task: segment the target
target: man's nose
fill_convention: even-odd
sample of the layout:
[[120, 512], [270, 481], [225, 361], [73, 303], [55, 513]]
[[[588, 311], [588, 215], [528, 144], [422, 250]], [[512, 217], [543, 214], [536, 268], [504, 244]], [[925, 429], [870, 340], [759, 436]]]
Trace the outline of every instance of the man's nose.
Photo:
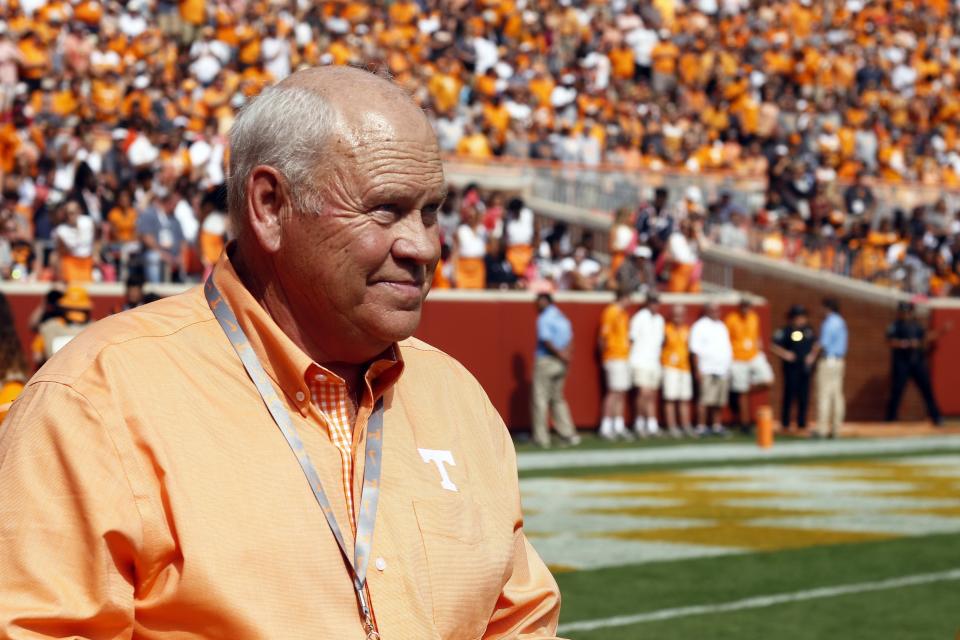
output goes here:
[[398, 236], [393, 244], [392, 253], [397, 260], [407, 260], [426, 265], [436, 262], [440, 253], [439, 230], [437, 224], [426, 225], [419, 211], [403, 217], [397, 224]]

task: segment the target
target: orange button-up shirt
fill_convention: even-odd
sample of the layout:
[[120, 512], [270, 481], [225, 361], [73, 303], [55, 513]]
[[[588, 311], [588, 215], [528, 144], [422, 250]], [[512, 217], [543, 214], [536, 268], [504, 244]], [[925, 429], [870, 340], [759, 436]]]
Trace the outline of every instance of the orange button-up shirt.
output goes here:
[[[294, 456], [207, 305], [201, 288], [100, 321], [59, 352], [29, 383], [0, 432], [0, 638], [331, 638], [357, 640], [364, 638], [351, 581], [337, 545]], [[385, 406], [381, 492], [371, 550], [368, 584], [373, 615], [385, 640], [554, 639], [559, 607], [557, 584], [524, 536], [513, 446], [504, 425], [475, 379], [450, 356], [411, 338], [396, 345], [393, 356], [371, 363], [350, 438], [353, 500], [360, 499], [367, 421], [378, 396]], [[310, 395], [318, 366], [292, 343], [247, 291], [224, 256], [213, 276], [280, 394], [317, 471], [353, 557], [341, 453]]]

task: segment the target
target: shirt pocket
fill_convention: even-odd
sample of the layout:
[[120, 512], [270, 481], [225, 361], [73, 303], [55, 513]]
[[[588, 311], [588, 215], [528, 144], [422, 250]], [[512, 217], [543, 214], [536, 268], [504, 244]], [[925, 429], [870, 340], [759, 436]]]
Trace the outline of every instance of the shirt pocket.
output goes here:
[[500, 592], [505, 565], [498, 560], [498, 554], [489, 547], [484, 537], [479, 508], [473, 500], [460, 494], [452, 494], [430, 499], [414, 499], [413, 504], [427, 560], [434, 620], [439, 636], [445, 640], [475, 640], [482, 637]]

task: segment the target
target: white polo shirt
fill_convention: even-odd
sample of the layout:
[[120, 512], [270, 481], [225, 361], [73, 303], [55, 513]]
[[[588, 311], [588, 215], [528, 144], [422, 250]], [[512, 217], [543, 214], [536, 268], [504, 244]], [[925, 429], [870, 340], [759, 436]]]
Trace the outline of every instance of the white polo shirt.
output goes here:
[[697, 366], [701, 374], [727, 376], [730, 370], [733, 358], [732, 347], [727, 326], [720, 320], [713, 320], [705, 316], [695, 322], [691, 329], [689, 340], [690, 352], [697, 356]]
[[639, 311], [631, 318], [629, 326], [629, 334], [631, 345], [629, 356], [629, 362], [634, 368], [658, 369], [660, 364], [661, 351], [664, 339], [664, 319], [662, 315], [653, 313], [648, 309], [644, 308]]

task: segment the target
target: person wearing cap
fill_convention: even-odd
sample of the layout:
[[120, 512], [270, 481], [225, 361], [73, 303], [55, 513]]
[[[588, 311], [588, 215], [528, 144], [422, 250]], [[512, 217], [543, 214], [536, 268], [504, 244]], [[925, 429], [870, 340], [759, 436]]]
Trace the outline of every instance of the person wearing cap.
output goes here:
[[787, 324], [774, 332], [770, 350], [782, 359], [783, 389], [781, 412], [781, 425], [784, 430], [790, 430], [793, 405], [796, 405], [797, 426], [801, 431], [805, 431], [809, 399], [809, 390], [813, 361], [811, 356], [816, 340], [816, 332], [809, 326], [807, 311], [804, 306], [796, 304], [789, 308]]
[[895, 320], [888, 328], [886, 333], [888, 346], [891, 350], [891, 389], [885, 416], [887, 423], [896, 421], [902, 396], [908, 382], [912, 379], [921, 393], [930, 420], [936, 426], [941, 426], [944, 421], [934, 394], [926, 361], [927, 353], [933, 344], [945, 333], [952, 329], [952, 322], [937, 330], [928, 330], [918, 321], [914, 302], [899, 302]]
[[817, 363], [816, 377], [817, 403], [817, 429], [814, 436], [821, 438], [837, 438], [845, 415], [844, 380], [844, 362], [848, 347], [848, 332], [846, 323], [840, 312], [839, 300], [831, 297], [823, 298], [822, 305], [826, 313], [820, 328], [819, 338], [810, 357]]
[[657, 412], [658, 395], [662, 378], [661, 353], [664, 340], [664, 318], [659, 312], [660, 304], [658, 294], [651, 290], [647, 295], [642, 307], [630, 320], [629, 328], [630, 346], [629, 360], [633, 385], [637, 388], [634, 427], [635, 434], [641, 437], [661, 435]]
[[435, 136], [424, 113], [398, 85], [365, 71], [341, 66], [301, 70], [263, 93], [240, 114], [231, 131], [228, 212], [235, 235], [204, 286], [102, 320], [58, 352], [32, 380], [9, 412], [0, 445], [0, 635], [16, 638], [220, 637], [241, 640], [266, 638], [555, 640], [561, 598], [556, 582], [525, 536], [513, 442], [482, 387], [459, 362], [413, 337], [441, 248], [437, 213], [447, 190]]
[[569, 370], [573, 346], [573, 335], [571, 323], [555, 304], [549, 288], [541, 288], [536, 297], [537, 316], [536, 327], [537, 338], [534, 365], [532, 396], [532, 429], [534, 443], [543, 448], [549, 448], [551, 443], [548, 428], [548, 412], [559, 436], [569, 445], [576, 446], [580, 443], [564, 393], [564, 386]]
[[630, 259], [624, 261], [616, 272], [614, 279], [617, 289], [625, 289], [634, 293], [644, 294], [656, 290], [656, 282], [652, 259], [652, 252], [649, 246], [638, 245], [632, 252]]
[[726, 315], [724, 322], [729, 332], [733, 354], [733, 361], [731, 365], [731, 390], [736, 397], [732, 407], [742, 432], [748, 432], [752, 421], [752, 413], [750, 409], [750, 394], [755, 390], [767, 387], [773, 383], [774, 375], [763, 349], [760, 320], [759, 315], [754, 311], [751, 299], [745, 296], [741, 299], [737, 310]]
[[86, 289], [78, 285], [72, 285], [67, 287], [57, 303], [58, 310], [56, 315], [40, 324], [35, 348], [38, 352], [38, 366], [43, 364], [81, 332], [91, 324], [92, 302]]
[[726, 432], [722, 424], [722, 413], [728, 402], [730, 370], [733, 358], [730, 336], [727, 327], [720, 318], [719, 305], [713, 301], [709, 301], [704, 304], [703, 314], [691, 327], [689, 341], [693, 372], [698, 384], [698, 435], [705, 435], [709, 426], [713, 435], [725, 435]]
[[625, 290], [619, 290], [613, 303], [606, 306], [601, 315], [599, 338], [599, 347], [605, 375], [606, 391], [602, 403], [602, 416], [598, 435], [605, 440], [613, 440], [621, 438], [629, 441], [633, 437], [626, 428], [624, 418], [626, 395], [630, 388], [630, 371], [628, 358], [630, 350], [629, 337], [629, 313], [626, 309], [631, 293]]

